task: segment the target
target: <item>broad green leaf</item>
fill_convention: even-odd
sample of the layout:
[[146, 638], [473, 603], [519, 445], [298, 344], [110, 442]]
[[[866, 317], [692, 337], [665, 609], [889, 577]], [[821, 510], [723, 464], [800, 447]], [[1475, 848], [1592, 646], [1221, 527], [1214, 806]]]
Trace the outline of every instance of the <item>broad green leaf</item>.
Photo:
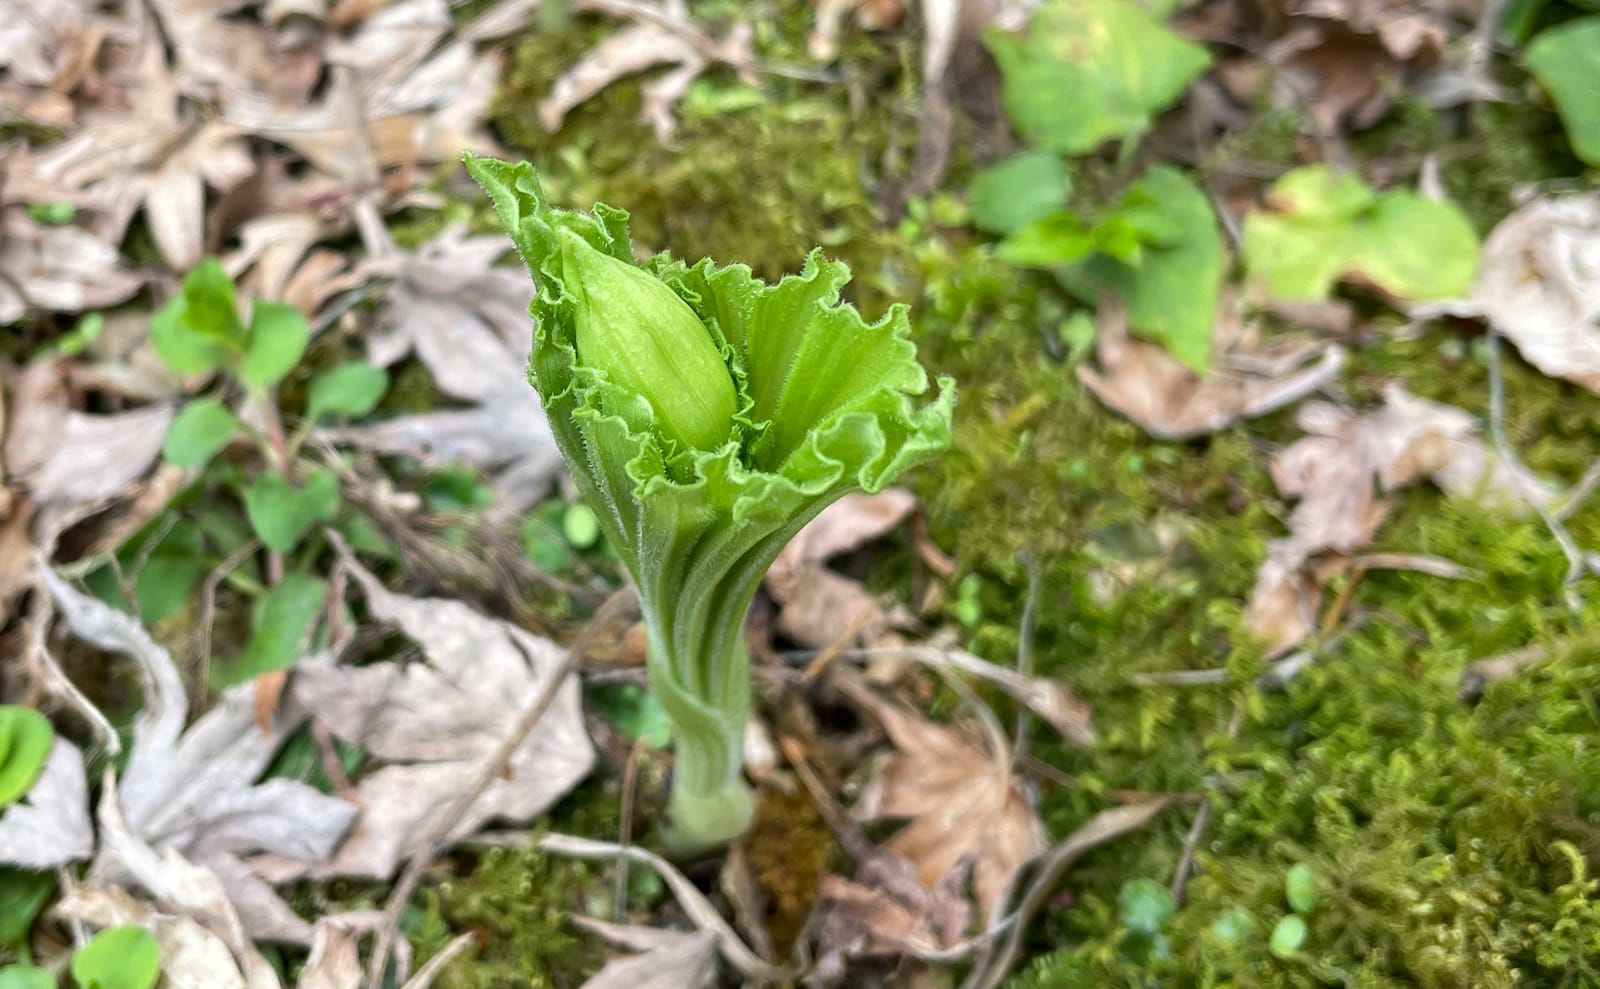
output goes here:
[[25, 941], [34, 922], [55, 890], [55, 879], [52, 873], [0, 866], [0, 948], [13, 947]]
[[303, 355], [309, 339], [309, 327], [304, 317], [296, 307], [285, 303], [258, 301], [253, 304], [246, 351], [238, 368], [239, 378], [250, 386], [263, 387], [277, 383], [293, 369]]
[[1117, 295], [1126, 309], [1130, 331], [1164, 346], [1178, 360], [1202, 374], [1209, 368], [1212, 330], [1224, 266], [1224, 255], [1212, 208], [1206, 195], [1178, 171], [1158, 165], [1128, 187], [1113, 216], [1125, 210], [1147, 223], [1152, 204], [1160, 204], [1167, 221], [1156, 228], [1163, 237], [1173, 237], [1168, 246], [1144, 245], [1139, 253], [1137, 268], [1101, 253], [1060, 274], [1064, 285], [1092, 305], [1103, 291]]
[[1282, 918], [1275, 926], [1270, 936], [1269, 949], [1274, 956], [1281, 958], [1291, 957], [1299, 951], [1306, 941], [1308, 930], [1305, 920], [1299, 914], [1289, 914]]
[[314, 422], [328, 415], [343, 415], [352, 418], [360, 418], [370, 413], [382, 399], [389, 386], [389, 376], [387, 370], [365, 362], [352, 362], [332, 368], [317, 375], [311, 382], [307, 404], [307, 418]]
[[0, 969], [0, 989], [56, 989], [56, 978], [47, 970], [30, 965], [16, 964]]
[[1140, 878], [1124, 882], [1117, 897], [1122, 924], [1131, 930], [1147, 935], [1157, 935], [1176, 912], [1176, 905], [1168, 888], [1152, 879]]
[[103, 929], [74, 955], [71, 964], [71, 973], [80, 989], [152, 989], [160, 975], [160, 949], [154, 937], [143, 928], [129, 925]]
[[260, 674], [286, 668], [304, 656], [311, 631], [326, 602], [327, 582], [308, 574], [291, 573], [255, 602], [252, 609], [252, 635], [245, 651], [231, 662], [215, 664], [213, 668], [213, 686], [219, 689], [248, 680]]
[[1091, 254], [1096, 248], [1093, 234], [1076, 215], [1062, 209], [1021, 226], [998, 245], [997, 255], [1009, 263], [1026, 267], [1050, 268], [1079, 261]]
[[1211, 61], [1205, 49], [1176, 35], [1134, 0], [1050, 0], [1035, 13], [1023, 38], [992, 30], [985, 38], [1002, 71], [1004, 107], [1017, 130], [1035, 146], [1070, 155], [1086, 154], [1108, 140], [1136, 138], [1147, 129], [1153, 116], [1174, 103]]
[[1308, 864], [1298, 863], [1288, 870], [1285, 881], [1286, 897], [1291, 907], [1297, 912], [1303, 914], [1309, 913], [1314, 906], [1316, 895], [1316, 877]]
[[1253, 212], [1244, 219], [1244, 253], [1249, 278], [1270, 298], [1290, 300], [1319, 300], [1326, 297], [1340, 279], [1354, 279], [1398, 299], [1419, 300], [1462, 296], [1470, 289], [1478, 268], [1479, 242], [1470, 222], [1455, 204], [1432, 200], [1406, 190], [1374, 193], [1353, 176], [1339, 176], [1324, 165], [1294, 170], [1278, 181], [1268, 198], [1278, 210]]
[[1525, 57], [1530, 70], [1550, 94], [1562, 119], [1575, 154], [1587, 164], [1600, 166], [1600, 17], [1586, 17], [1563, 24], [1540, 33], [1527, 48]]
[[45, 716], [32, 708], [13, 705], [0, 705], [0, 809], [24, 797], [40, 775], [54, 742], [54, 728]]
[[172, 419], [163, 446], [163, 457], [178, 467], [200, 467], [227, 445], [239, 427], [239, 419], [219, 399], [209, 397], [191, 401]]
[[1059, 155], [1049, 151], [1028, 151], [987, 168], [973, 180], [968, 192], [969, 215], [973, 224], [980, 229], [994, 234], [1005, 235], [1061, 209], [1071, 191], [1070, 178]]
[[276, 472], [263, 473], [250, 484], [244, 494], [247, 515], [255, 532], [267, 548], [279, 552], [288, 552], [296, 546], [307, 529], [314, 524], [331, 520], [338, 512], [340, 500], [337, 478], [328, 471], [316, 471], [308, 476], [303, 487], [294, 486], [283, 474]]

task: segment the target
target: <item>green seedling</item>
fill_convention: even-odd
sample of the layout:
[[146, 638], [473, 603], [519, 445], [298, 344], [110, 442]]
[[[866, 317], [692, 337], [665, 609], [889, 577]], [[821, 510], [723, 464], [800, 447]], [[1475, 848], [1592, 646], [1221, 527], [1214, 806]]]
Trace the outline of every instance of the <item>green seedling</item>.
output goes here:
[[928, 389], [903, 305], [873, 324], [838, 299], [849, 269], [814, 252], [799, 275], [766, 285], [742, 265], [686, 264], [661, 256], [641, 266], [633, 256], [625, 211], [601, 204], [590, 215], [551, 208], [532, 166], [471, 157], [467, 167], [485, 190], [538, 285], [530, 372], [566, 461], [599, 526], [633, 577], [646, 625], [651, 689], [672, 720], [676, 757], [669, 809], [671, 839], [684, 850], [730, 841], [745, 830], [753, 814], [752, 794], [741, 773], [742, 744], [749, 701], [749, 665], [743, 639], [744, 616], [767, 566], [793, 535], [828, 504], [851, 490], [878, 491], [904, 470], [941, 452], [949, 445], [954, 388], [945, 380], [930, 405], [912, 401]]

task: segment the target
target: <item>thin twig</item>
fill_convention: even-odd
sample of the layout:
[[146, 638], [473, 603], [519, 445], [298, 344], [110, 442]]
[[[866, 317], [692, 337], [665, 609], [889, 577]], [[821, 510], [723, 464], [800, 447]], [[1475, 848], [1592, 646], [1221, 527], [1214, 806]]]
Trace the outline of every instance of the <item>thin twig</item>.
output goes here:
[[762, 959], [750, 949], [700, 890], [685, 876], [659, 855], [638, 847], [623, 849], [617, 844], [562, 834], [552, 833], [538, 838], [537, 848], [553, 854], [588, 860], [607, 860], [623, 855], [654, 870], [671, 892], [686, 915], [701, 929], [711, 932], [716, 938], [721, 955], [736, 970], [748, 979], [763, 982], [787, 983], [795, 979], [798, 973], [790, 969], [778, 967]]
[[[1024, 550], [1023, 557], [1027, 570], [1027, 588], [1018, 631], [1017, 670], [1020, 675], [1032, 679], [1035, 667], [1034, 642], [1037, 624], [1037, 614], [1042, 580], [1039, 562], [1032, 555]], [[1028, 707], [1024, 704], [1018, 712], [1012, 749], [1013, 766], [1024, 756], [1028, 749], [1032, 720]]]
[[477, 935], [470, 931], [456, 937], [420, 968], [417, 973], [404, 983], [402, 989], [428, 989], [446, 965], [473, 944]]
[[193, 685], [196, 697], [203, 697], [209, 681], [216, 594], [219, 584], [260, 548], [259, 540], [253, 538], [229, 555], [207, 576], [202, 585], [196, 628], [199, 639], [197, 646], [198, 673], [197, 683]]
[[61, 695], [94, 727], [107, 753], [113, 757], [120, 755], [122, 748], [119, 736], [107, 718], [76, 686], [66, 675], [47, 647], [46, 638], [53, 614], [53, 600], [42, 581], [36, 581], [33, 602], [27, 624], [26, 652], [31, 655], [48, 678], [44, 687]]
[[1213, 807], [1211, 799], [1207, 796], [1202, 799], [1185, 839], [1181, 854], [1170, 885], [1170, 893], [1175, 904], [1179, 907], [1183, 905], [1188, 881], [1192, 873], [1196, 852], [1208, 826]]
[[1559, 509], [1553, 513], [1555, 518], [1564, 522], [1577, 512], [1600, 484], [1600, 459], [1596, 459], [1585, 471], [1579, 480], [1563, 498]]
[[1535, 510], [1568, 559], [1568, 568], [1564, 581], [1568, 606], [1576, 610], [1582, 606], [1582, 600], [1571, 586], [1586, 571], [1594, 568], [1588, 556], [1581, 550], [1560, 520], [1553, 516], [1540, 499], [1529, 495], [1524, 489], [1526, 482], [1526, 470], [1515, 456], [1505, 435], [1505, 392], [1500, 356], [1500, 338], [1498, 330], [1491, 321], [1487, 334], [1487, 358], [1490, 392], [1490, 431], [1493, 444], [1503, 463], [1516, 481], [1519, 493], [1527, 504]]
[[616, 864], [613, 892], [613, 922], [623, 923], [625, 919], [629, 882], [630, 860], [626, 853], [632, 842], [632, 829], [639, 763], [645, 747], [645, 738], [639, 738], [631, 748], [624, 767], [621, 800], [618, 843], [620, 850]]

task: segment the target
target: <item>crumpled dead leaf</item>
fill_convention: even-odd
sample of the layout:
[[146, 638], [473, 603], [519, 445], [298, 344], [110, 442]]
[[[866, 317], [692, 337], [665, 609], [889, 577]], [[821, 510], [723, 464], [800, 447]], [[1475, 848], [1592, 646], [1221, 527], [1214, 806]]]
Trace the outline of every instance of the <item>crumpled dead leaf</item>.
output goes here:
[[963, 864], [942, 878], [931, 890], [923, 885], [913, 862], [884, 848], [873, 848], [858, 864], [853, 880], [829, 874], [820, 880], [811, 924], [816, 940], [816, 962], [806, 981], [808, 985], [834, 986], [846, 983], [850, 959], [931, 954], [953, 947], [965, 936], [973, 911], [962, 891], [971, 871]]
[[582, 989], [706, 989], [714, 984], [717, 958], [716, 935], [709, 931], [677, 931], [613, 924], [581, 916], [574, 916], [574, 924], [636, 954], [607, 962], [601, 971], [583, 983]]
[[152, 31], [141, 48], [126, 107], [100, 107], [84, 114], [83, 126], [65, 140], [21, 159], [21, 173], [6, 189], [8, 198], [68, 202], [95, 212], [95, 233], [110, 246], [120, 243], [134, 215], [143, 208], [152, 236], [163, 257], [175, 270], [185, 270], [199, 262], [205, 250], [205, 192], [208, 187], [223, 191], [249, 176], [256, 166], [237, 128], [213, 120], [193, 119], [181, 108], [178, 89], [159, 42]]
[[0, 107], [6, 107], [22, 119], [44, 126], [65, 128], [73, 123], [74, 109], [70, 94], [93, 68], [96, 51], [116, 26], [93, 5], [83, 0], [0, 0]]
[[471, 406], [407, 416], [372, 425], [325, 431], [326, 437], [385, 453], [410, 455], [428, 465], [462, 461], [490, 472], [497, 499], [493, 515], [512, 518], [543, 497], [562, 470], [562, 462], [538, 398], [525, 374], [533, 333], [527, 310], [534, 291], [524, 271], [493, 266], [509, 247], [502, 237], [467, 237], [461, 227], [451, 227], [417, 252], [372, 260], [363, 273], [393, 277], [388, 299], [392, 325], [368, 340], [369, 357], [376, 365], [390, 366], [411, 352], [427, 367], [440, 391]]
[[1600, 393], [1600, 194], [1536, 199], [1502, 220], [1486, 240], [1478, 280], [1469, 299], [1416, 308], [1412, 314], [1423, 317], [1443, 314], [1485, 319], [1516, 346], [1523, 357], [1547, 375], [1566, 379]]
[[1296, 424], [1311, 434], [1277, 454], [1270, 465], [1275, 484], [1285, 497], [1300, 499], [1289, 519], [1290, 536], [1271, 542], [1245, 613], [1245, 625], [1268, 645], [1269, 655], [1281, 655], [1309, 634], [1319, 608], [1321, 585], [1350, 563], [1347, 558], [1371, 542], [1390, 505], [1381, 496], [1427, 478], [1451, 496], [1474, 497], [1502, 511], [1517, 512], [1552, 501], [1553, 493], [1533, 477], [1505, 463], [1481, 438], [1474, 418], [1462, 410], [1413, 396], [1395, 383], [1384, 390], [1384, 406], [1361, 416], [1325, 402], [1308, 403], [1300, 409]]
[[875, 540], [894, 530], [918, 509], [917, 498], [905, 488], [888, 488], [876, 494], [851, 493], [829, 506], [799, 532], [779, 554], [766, 575], [766, 589], [780, 606], [776, 627], [786, 636], [811, 648], [825, 648], [853, 630], [858, 638], [871, 641], [881, 637], [891, 624], [889, 615], [859, 582], [828, 570], [826, 561]]
[[557, 131], [568, 113], [617, 80], [659, 65], [673, 65], [673, 70], [643, 85], [642, 120], [653, 128], [659, 140], [668, 141], [677, 125], [671, 111], [693, 80], [716, 63], [733, 67], [747, 84], [755, 84], [755, 59], [750, 25], [740, 22], [720, 42], [691, 22], [685, 0], [664, 0], [659, 6], [644, 0], [576, 0], [573, 8], [627, 18], [635, 22], [607, 37], [559, 76], [537, 108], [540, 120], [547, 130]]
[[1011, 772], [1006, 752], [988, 752], [957, 728], [934, 724], [900, 705], [884, 699], [850, 677], [836, 681], [849, 698], [879, 722], [897, 750], [863, 792], [852, 812], [857, 819], [909, 818], [911, 822], [891, 837], [883, 847], [913, 863], [922, 886], [933, 891], [953, 872], [967, 865], [971, 868], [979, 908], [989, 920], [1019, 870], [1047, 848], [1045, 828]]
[[1219, 304], [1212, 342], [1215, 366], [1204, 378], [1173, 357], [1162, 345], [1130, 338], [1124, 308], [1113, 297], [1103, 300], [1098, 311], [1096, 342], [1098, 368], [1081, 363], [1076, 370], [1078, 380], [1105, 404], [1134, 421], [1150, 435], [1163, 439], [1184, 439], [1215, 432], [1241, 420], [1267, 414], [1308, 396], [1335, 378], [1344, 364], [1344, 350], [1324, 340], [1300, 339], [1263, 340], [1258, 322], [1244, 318], [1234, 293], [1225, 291]]
[[[558, 647], [509, 623], [485, 617], [457, 600], [409, 598], [389, 591], [352, 557], [345, 560], [375, 619], [393, 623], [421, 646], [426, 662], [384, 662], [349, 668], [326, 662], [304, 662], [294, 671], [289, 693], [336, 737], [364, 748], [383, 765], [357, 781], [357, 792], [362, 809], [354, 832], [330, 860], [312, 862], [306, 872], [317, 875], [388, 877], [437, 809], [455, 799], [562, 658]], [[584, 725], [578, 682], [574, 678], [561, 686], [552, 706], [509, 761], [504, 778], [493, 780], [452, 829], [452, 841], [470, 834], [495, 818], [523, 824], [540, 815], [589, 773], [596, 755]]]
[[124, 269], [116, 248], [77, 226], [56, 226], [37, 223], [21, 208], [6, 208], [0, 215], [0, 307], [0, 325], [20, 321], [30, 307], [48, 311], [74, 313], [106, 307], [124, 301], [140, 289], [142, 279]]
[[[38, 572], [70, 632], [85, 643], [136, 660], [145, 689], [145, 705], [134, 725], [131, 751], [118, 783], [120, 797], [111, 801], [135, 848], [149, 846], [159, 855], [180, 856], [218, 879], [251, 938], [304, 944], [312, 931], [245, 862], [243, 857], [261, 852], [304, 863], [325, 861], [350, 826], [356, 808], [296, 780], [270, 779], [256, 783], [283, 741], [304, 716], [280, 711], [270, 733], [256, 725], [253, 685], [243, 684], [224, 693], [220, 701], [185, 731], [188, 703], [179, 674], [170, 657], [132, 617], [76, 590], [46, 567]], [[97, 882], [117, 884], [140, 868], [125, 852], [109, 843], [104, 800], [101, 815], [102, 843], [90, 872]]]

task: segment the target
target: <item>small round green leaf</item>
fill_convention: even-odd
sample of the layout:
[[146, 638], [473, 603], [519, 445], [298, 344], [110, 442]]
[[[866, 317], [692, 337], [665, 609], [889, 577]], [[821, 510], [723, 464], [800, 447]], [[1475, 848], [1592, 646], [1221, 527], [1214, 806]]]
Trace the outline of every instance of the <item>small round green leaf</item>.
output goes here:
[[178, 467], [195, 467], [203, 465], [225, 447], [238, 429], [239, 419], [217, 398], [202, 398], [188, 403], [173, 419], [163, 445], [163, 457]]
[[240, 379], [253, 387], [264, 387], [277, 383], [293, 369], [303, 355], [309, 339], [309, 326], [305, 318], [296, 307], [285, 303], [258, 301], [253, 306], [245, 354], [237, 370]]
[[595, 545], [601, 534], [599, 523], [593, 511], [584, 504], [579, 503], [571, 506], [564, 512], [562, 520], [563, 535], [571, 546], [578, 549], [587, 549]]
[[34, 966], [19, 964], [0, 969], [0, 989], [56, 989], [56, 980], [49, 971]]
[[1298, 863], [1289, 869], [1286, 875], [1286, 897], [1291, 907], [1298, 913], [1305, 914], [1311, 911], [1315, 903], [1316, 889], [1315, 875], [1306, 863]]
[[307, 406], [307, 418], [316, 421], [327, 415], [343, 415], [353, 418], [359, 418], [368, 414], [375, 408], [388, 389], [389, 377], [386, 370], [365, 362], [352, 362], [328, 370], [318, 375], [311, 383]]
[[1269, 949], [1274, 956], [1287, 959], [1297, 953], [1306, 941], [1308, 930], [1305, 920], [1299, 914], [1288, 914], [1276, 924], [1269, 941]]
[[152, 989], [160, 975], [160, 949], [154, 937], [144, 929], [130, 925], [104, 929], [75, 954], [71, 963], [71, 972], [80, 989]]
[[1248, 937], [1253, 925], [1253, 920], [1248, 910], [1241, 906], [1236, 905], [1226, 910], [1214, 920], [1208, 929], [1211, 936], [1225, 945], [1239, 945]]
[[54, 741], [53, 727], [46, 717], [32, 708], [10, 705], [0, 706], [0, 807], [4, 807], [22, 798], [32, 787], [41, 773]]
[[1118, 898], [1119, 909], [1123, 925], [1131, 930], [1149, 935], [1157, 934], [1176, 911], [1176, 905], [1168, 889], [1160, 883], [1148, 878], [1140, 878], [1128, 881], [1122, 885]]

